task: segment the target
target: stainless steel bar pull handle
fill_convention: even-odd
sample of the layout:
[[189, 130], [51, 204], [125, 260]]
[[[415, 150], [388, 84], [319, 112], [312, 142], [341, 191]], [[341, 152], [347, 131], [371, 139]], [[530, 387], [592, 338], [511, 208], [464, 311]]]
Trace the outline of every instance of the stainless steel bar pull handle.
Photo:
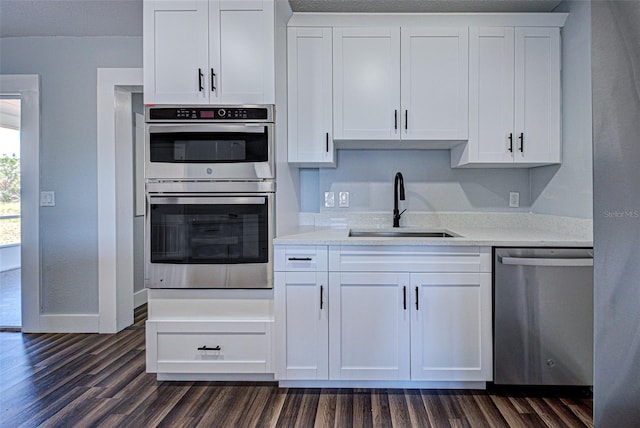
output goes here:
[[563, 267], [593, 266], [593, 258], [539, 258], [531, 257], [533, 258], [519, 257], [502, 257], [498, 260], [504, 265], [540, 266]]
[[201, 68], [198, 68], [198, 76], [199, 88], [199, 92], [202, 92], [204, 89], [203, 82], [203, 78], [204, 76]]
[[198, 347], [197, 350], [202, 351], [220, 351], [221, 349], [221, 347], [219, 345], [215, 347], [212, 348], [205, 345], [206, 346]]

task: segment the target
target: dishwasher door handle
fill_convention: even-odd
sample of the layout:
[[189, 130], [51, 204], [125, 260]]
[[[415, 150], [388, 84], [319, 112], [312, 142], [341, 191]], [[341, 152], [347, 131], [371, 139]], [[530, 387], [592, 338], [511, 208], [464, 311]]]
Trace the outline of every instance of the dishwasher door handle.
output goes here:
[[572, 267], [593, 266], [593, 258], [543, 258], [511, 257], [499, 257], [500, 262], [505, 265], [541, 266], [562, 267]]

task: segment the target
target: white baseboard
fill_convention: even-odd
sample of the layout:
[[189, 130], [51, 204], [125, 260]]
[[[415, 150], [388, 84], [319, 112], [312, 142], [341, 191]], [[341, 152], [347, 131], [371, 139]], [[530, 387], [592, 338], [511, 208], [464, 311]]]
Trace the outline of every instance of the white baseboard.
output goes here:
[[148, 296], [147, 290], [146, 288], [139, 291], [135, 292], [134, 293], [134, 308], [137, 308], [147, 303], [148, 299], [147, 295]]
[[36, 330], [26, 330], [23, 328], [24, 333], [99, 333], [99, 314], [57, 314], [41, 315], [39, 316], [39, 324]]
[[280, 380], [278, 386], [289, 388], [390, 388], [413, 389], [465, 389], [486, 390], [486, 382], [482, 381], [346, 381], [328, 380], [320, 381], [314, 380], [292, 381], [286, 381]]
[[274, 374], [216, 374], [194, 373], [157, 373], [157, 380], [162, 381], [218, 381], [259, 382], [274, 382]]

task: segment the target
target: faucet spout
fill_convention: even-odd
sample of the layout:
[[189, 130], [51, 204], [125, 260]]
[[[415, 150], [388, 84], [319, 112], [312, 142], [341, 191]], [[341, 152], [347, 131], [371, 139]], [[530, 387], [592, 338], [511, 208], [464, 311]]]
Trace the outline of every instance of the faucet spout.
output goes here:
[[405, 200], [405, 194], [404, 181], [403, 176], [401, 172], [397, 172], [394, 179], [394, 198], [393, 221], [393, 227], [399, 227], [400, 218], [402, 214], [405, 210], [400, 214], [398, 205], [400, 200]]

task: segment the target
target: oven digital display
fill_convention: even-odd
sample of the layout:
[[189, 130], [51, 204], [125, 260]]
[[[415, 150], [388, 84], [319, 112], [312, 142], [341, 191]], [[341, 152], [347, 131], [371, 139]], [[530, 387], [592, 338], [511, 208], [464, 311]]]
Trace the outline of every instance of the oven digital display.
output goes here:
[[200, 113], [200, 117], [203, 118], [207, 119], [212, 118], [210, 119], [214, 118], [214, 111], [212, 110], [201, 110]]

